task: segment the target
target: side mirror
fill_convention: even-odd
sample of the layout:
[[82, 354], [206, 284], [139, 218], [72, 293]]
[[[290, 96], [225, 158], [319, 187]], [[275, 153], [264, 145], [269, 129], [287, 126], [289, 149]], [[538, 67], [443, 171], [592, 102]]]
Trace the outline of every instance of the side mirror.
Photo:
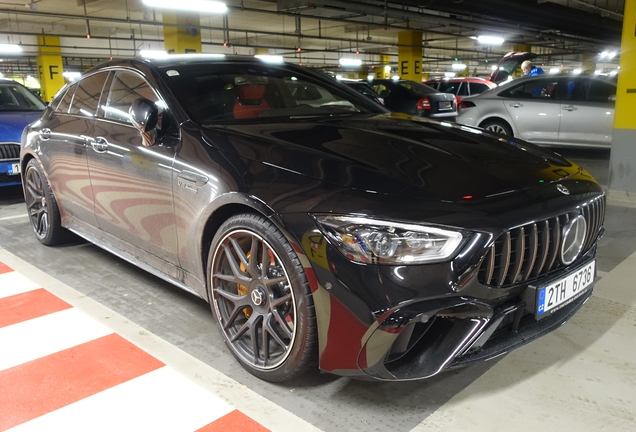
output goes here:
[[150, 132], [156, 128], [159, 112], [159, 110], [155, 103], [145, 98], [139, 98], [132, 103], [129, 112], [132, 124], [143, 133]]

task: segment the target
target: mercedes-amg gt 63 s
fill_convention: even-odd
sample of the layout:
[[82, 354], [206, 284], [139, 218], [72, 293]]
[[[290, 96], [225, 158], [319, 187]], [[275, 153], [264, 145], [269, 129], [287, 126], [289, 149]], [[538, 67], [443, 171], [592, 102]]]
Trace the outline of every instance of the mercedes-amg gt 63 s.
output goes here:
[[554, 153], [519, 140], [471, 127], [394, 113], [344, 85], [309, 69], [268, 59], [210, 55], [174, 55], [161, 60], [118, 60], [94, 68], [61, 90], [39, 118], [22, 133], [21, 165], [26, 203], [35, 235], [44, 246], [62, 243], [72, 232], [209, 302], [223, 339], [240, 364], [259, 378], [272, 381], [288, 380], [312, 368], [340, 375], [379, 380], [411, 380], [429, 377], [442, 371], [493, 358], [540, 337], [567, 321], [593, 293], [597, 239], [602, 235], [605, 204], [604, 191], [584, 169]]

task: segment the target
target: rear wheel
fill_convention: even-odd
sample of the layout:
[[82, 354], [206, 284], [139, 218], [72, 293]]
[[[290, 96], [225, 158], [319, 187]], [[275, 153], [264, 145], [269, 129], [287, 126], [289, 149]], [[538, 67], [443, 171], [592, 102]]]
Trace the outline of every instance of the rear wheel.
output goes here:
[[35, 159], [31, 159], [27, 164], [24, 177], [24, 182], [25, 200], [32, 228], [36, 237], [42, 244], [51, 246], [63, 243], [69, 240], [72, 234], [61, 226], [61, 218], [57, 204], [48, 182], [39, 163]]
[[211, 305], [224, 341], [243, 367], [256, 376], [269, 381], [280, 382], [296, 377], [315, 364], [317, 355], [317, 339], [314, 307], [307, 279], [299, 259], [284, 235], [266, 218], [253, 214], [241, 214], [228, 219], [219, 229], [212, 243], [208, 263], [208, 269]]
[[490, 120], [483, 123], [481, 127], [486, 130], [492, 132], [502, 135], [513, 136], [512, 131], [510, 127], [505, 121], [501, 120]]

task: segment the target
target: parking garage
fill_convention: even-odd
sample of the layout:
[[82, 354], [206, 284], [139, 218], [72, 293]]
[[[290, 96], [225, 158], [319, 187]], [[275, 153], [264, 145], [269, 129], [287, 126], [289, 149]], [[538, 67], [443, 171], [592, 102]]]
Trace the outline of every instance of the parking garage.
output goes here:
[[[631, 431], [636, 420], [633, 277], [636, 260], [635, 146], [631, 102], [634, 92], [634, 1], [465, 1], [461, 2], [285, 1], [200, 2], [192, 7], [149, 1], [13, 0], [0, 3], [0, 71], [12, 100], [0, 112], [0, 124], [21, 138], [0, 138], [0, 145], [19, 145], [17, 155], [3, 150], [0, 207], [0, 430], [131, 430], [412, 431], [518, 429]], [[33, 117], [16, 124], [16, 107], [31, 100], [28, 111]], [[544, 73], [525, 78], [523, 60]], [[540, 299], [553, 290], [555, 305]]]

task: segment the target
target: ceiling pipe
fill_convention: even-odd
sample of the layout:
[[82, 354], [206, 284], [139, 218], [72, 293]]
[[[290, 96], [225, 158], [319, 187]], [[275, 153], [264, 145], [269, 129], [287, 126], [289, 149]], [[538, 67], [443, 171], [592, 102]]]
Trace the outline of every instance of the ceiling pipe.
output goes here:
[[[589, 43], [590, 47], [586, 51], [604, 48], [604, 44], [592, 39], [588, 39], [550, 33], [546, 31], [522, 29], [518, 26], [505, 25], [499, 22], [486, 24], [480, 24], [472, 21], [460, 20], [411, 11], [411, 7], [405, 6], [406, 10], [379, 7], [366, 4], [356, 5], [352, 2], [344, 2], [340, 0], [315, 0], [314, 4], [321, 4], [332, 7], [336, 7], [342, 10], [344, 4], [348, 8], [352, 8], [361, 13], [379, 16], [384, 15], [403, 20], [409, 19], [410, 24], [414, 22], [436, 23], [443, 22], [447, 24], [456, 26], [461, 25], [466, 27], [464, 31], [477, 28], [490, 29], [494, 26], [501, 28], [508, 28], [512, 32], [534, 38], [543, 36], [560, 41], [582, 43]], [[90, 20], [128, 25], [141, 25], [175, 27], [185, 27], [175, 24], [167, 24], [137, 20], [92, 16]], [[64, 14], [58, 14], [35, 11], [4, 10], [0, 8], [0, 13], [10, 13], [28, 16], [37, 16], [55, 19], [74, 19], [84, 20], [84, 16]], [[392, 25], [391, 29], [406, 30], [419, 30], [429, 33], [442, 34], [448, 36], [448, 32], [438, 32], [424, 28], [398, 26]], [[237, 7], [231, 7], [230, 10], [243, 11], [258, 13], [270, 13], [280, 15], [275, 11], [263, 11]], [[258, 31], [249, 31], [253, 34], [266, 34], [277, 35], [276, 32]], [[303, 14], [305, 18], [319, 20], [328, 20], [328, 18], [310, 16]], [[361, 21], [349, 20], [343, 20], [339, 21], [353, 24], [361, 24]], [[215, 30], [219, 29], [215, 27], [199, 26], [200, 29]], [[338, 40], [347, 41], [351, 40], [342, 38]], [[245, 28], [237, 31], [246, 32]], [[290, 14], [291, 17], [299, 14]], [[305, 35], [301, 37], [311, 37]]]
[[[608, 9], [600, 7], [595, 4], [593, 4], [580, 0], [568, 0], [568, 2], [578, 5], [591, 10], [598, 14], [602, 17], [608, 17], [615, 20], [619, 21], [623, 21], [624, 15], [620, 13], [608, 10]], [[538, 0], [537, 3], [544, 3], [548, 2], [552, 3], [561, 4], [550, 0]]]

